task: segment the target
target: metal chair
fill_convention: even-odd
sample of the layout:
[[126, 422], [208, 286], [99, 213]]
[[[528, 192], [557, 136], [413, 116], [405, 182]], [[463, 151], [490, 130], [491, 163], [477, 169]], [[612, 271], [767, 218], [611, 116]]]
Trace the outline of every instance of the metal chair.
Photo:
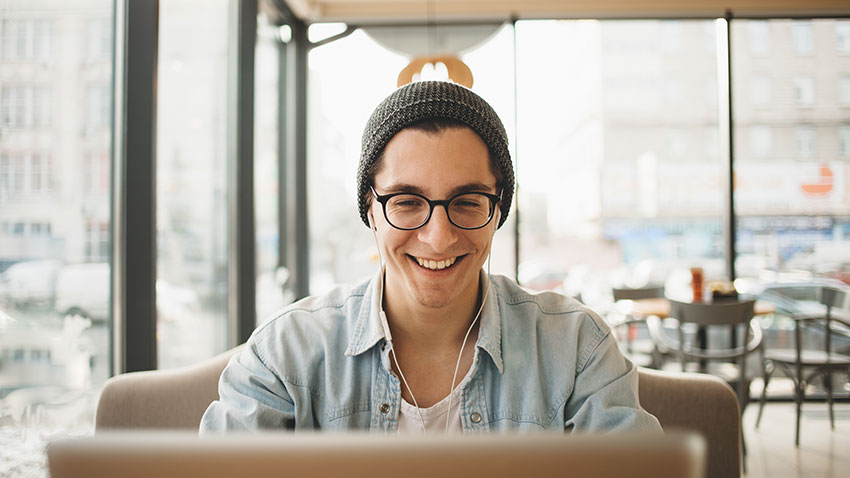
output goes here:
[[[682, 371], [686, 371], [690, 363], [698, 364], [697, 371], [707, 372], [722, 378], [735, 388], [742, 414], [749, 401], [749, 382], [746, 363], [749, 355], [760, 350], [762, 342], [762, 333], [757, 321], [753, 321], [755, 300], [726, 300], [709, 303], [690, 303], [671, 300], [671, 317], [677, 320], [676, 337], [671, 337], [666, 331], [660, 319], [650, 317], [647, 322], [653, 339], [662, 353], [671, 353], [680, 359]], [[709, 346], [708, 340], [710, 329], [723, 328], [729, 331], [729, 346]], [[741, 440], [744, 457], [746, 457], [746, 442], [741, 429]], [[708, 364], [720, 362], [721, 366], [711, 369]], [[746, 460], [744, 460], [744, 470], [746, 473]]]
[[[661, 368], [663, 358], [651, 340], [647, 341], [645, 347], [637, 343], [638, 328], [646, 323], [646, 317], [633, 315], [629, 313], [619, 315], [615, 314], [609, 315], [612, 328], [618, 338], [624, 345], [622, 352], [638, 365], [654, 368]], [[664, 286], [651, 286], [642, 288], [612, 288], [613, 296], [615, 303], [626, 300], [638, 300], [664, 297]], [[620, 330], [625, 330], [625, 334], [618, 334]]]
[[[759, 350], [762, 342], [762, 332], [757, 322], [752, 320], [754, 313], [754, 300], [739, 301], [735, 300], [710, 303], [690, 303], [671, 300], [671, 317], [677, 319], [676, 337], [671, 337], [665, 329], [660, 320], [647, 320], [651, 335], [657, 346], [663, 352], [670, 353], [680, 359], [682, 371], [687, 371], [690, 364], [697, 364], [697, 371], [705, 371], [721, 377], [734, 386], [743, 411], [749, 400], [749, 381], [747, 375], [746, 360], [749, 355]], [[726, 328], [730, 333], [728, 346], [708, 346], [708, 335], [717, 327]], [[740, 332], [743, 332], [743, 339], [738, 345]], [[712, 369], [712, 363], [721, 365]]]
[[[774, 371], [779, 370], [794, 382], [794, 396], [796, 407], [795, 446], [799, 446], [801, 409], [806, 397], [806, 387], [815, 377], [820, 377], [826, 389], [831, 429], [835, 429], [834, 420], [832, 386], [832, 373], [843, 372], [850, 374], [850, 355], [831, 352], [832, 332], [832, 322], [835, 321], [850, 325], [846, 320], [832, 316], [835, 309], [846, 311], [850, 317], [850, 294], [826, 287], [821, 289], [820, 301], [825, 307], [825, 314], [821, 316], [793, 316], [795, 325], [794, 332], [795, 349], [775, 349], [765, 351], [763, 361], [764, 387], [761, 398], [756, 424], [758, 428], [761, 419], [769, 381]], [[824, 334], [823, 349], [809, 349], [804, 346], [802, 338], [802, 329], [822, 325]]]

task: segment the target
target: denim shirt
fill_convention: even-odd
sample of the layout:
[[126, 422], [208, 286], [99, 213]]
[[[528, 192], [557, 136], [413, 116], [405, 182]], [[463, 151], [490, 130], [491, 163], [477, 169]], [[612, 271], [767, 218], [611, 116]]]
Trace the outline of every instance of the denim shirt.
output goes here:
[[[622, 356], [603, 319], [574, 300], [552, 292], [530, 293], [506, 277], [494, 275], [488, 285], [490, 291], [483, 310], [469, 379], [461, 392], [460, 413], [463, 432], [506, 431], [571, 430], [585, 432], [662, 430], [656, 418], [640, 407], [637, 394], [637, 368]], [[306, 298], [286, 308], [274, 319], [255, 330], [243, 351], [231, 359], [218, 382], [220, 399], [211, 403], [201, 420], [200, 433], [232, 430], [289, 429], [368, 430], [379, 433], [396, 432], [402, 398], [400, 381], [391, 368], [386, 338], [380, 321], [377, 287], [381, 287], [380, 273], [371, 280], [357, 287], [339, 287], [325, 295]]]

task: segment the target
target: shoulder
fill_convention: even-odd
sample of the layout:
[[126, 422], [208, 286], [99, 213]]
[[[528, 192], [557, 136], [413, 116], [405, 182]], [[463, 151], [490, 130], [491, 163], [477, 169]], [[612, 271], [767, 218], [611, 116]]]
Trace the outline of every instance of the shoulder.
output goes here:
[[553, 321], [569, 328], [576, 327], [585, 328], [604, 334], [608, 332], [609, 328], [607, 324], [598, 314], [575, 299], [553, 291], [530, 291], [520, 286], [512, 280], [502, 275], [493, 275], [491, 279], [494, 289], [499, 299], [499, 304], [502, 314], [514, 317], [521, 321]]
[[346, 285], [336, 287], [325, 294], [304, 298], [284, 308], [271, 319], [256, 329], [248, 341], [260, 356], [265, 352], [285, 350], [289, 352], [303, 353], [319, 344], [344, 343], [348, 340], [348, 334], [363, 306], [369, 282], [354, 286]]

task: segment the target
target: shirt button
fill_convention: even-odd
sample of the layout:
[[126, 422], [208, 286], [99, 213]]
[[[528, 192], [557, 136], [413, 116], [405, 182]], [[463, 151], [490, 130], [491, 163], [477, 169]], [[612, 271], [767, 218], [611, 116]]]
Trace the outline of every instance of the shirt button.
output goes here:
[[476, 424], [480, 422], [482, 417], [481, 416], [478, 412], [474, 412], [470, 415], [470, 419], [473, 423], [477, 423]]
[[390, 409], [390, 407], [387, 403], [383, 403], [380, 407], [380, 411], [383, 413], [387, 413]]

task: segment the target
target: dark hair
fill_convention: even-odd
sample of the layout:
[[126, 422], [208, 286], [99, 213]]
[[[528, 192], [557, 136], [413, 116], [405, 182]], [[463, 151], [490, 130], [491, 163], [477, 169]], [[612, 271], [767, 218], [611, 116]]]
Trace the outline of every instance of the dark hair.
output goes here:
[[[464, 122], [450, 118], [435, 117], [431, 118], [422, 119], [405, 126], [402, 130], [408, 129], [420, 131], [433, 135], [437, 135], [447, 130], [454, 129], [468, 128], [474, 132], [475, 131]], [[501, 190], [503, 181], [502, 173], [492, 153], [488, 147], [489, 166], [496, 179], [497, 193]], [[379, 171], [383, 160], [384, 151], [382, 150], [375, 161], [371, 164], [366, 173], [368, 184], [374, 186], [374, 178]], [[367, 199], [371, 205], [372, 197], [367, 195]]]

